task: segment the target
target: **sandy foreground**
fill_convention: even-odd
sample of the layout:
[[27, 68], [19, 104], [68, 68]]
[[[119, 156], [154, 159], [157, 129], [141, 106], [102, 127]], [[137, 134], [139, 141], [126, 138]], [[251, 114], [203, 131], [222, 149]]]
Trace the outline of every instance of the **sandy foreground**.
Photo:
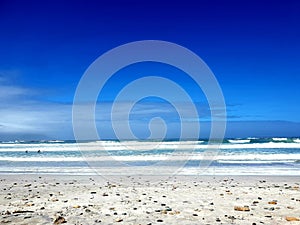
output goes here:
[[112, 180], [104, 179], [100, 176], [57, 176], [35, 175], [2, 175], [0, 184], [1, 192], [0, 201], [1, 215], [0, 224], [106, 224], [131, 224], [135, 225], [164, 224], [258, 224], [300, 224], [300, 196], [300, 177], [244, 177], [198, 176], [157, 177], [153, 180], [136, 176], [125, 178], [131, 182], [120, 183], [116, 181], [124, 179], [116, 177]]

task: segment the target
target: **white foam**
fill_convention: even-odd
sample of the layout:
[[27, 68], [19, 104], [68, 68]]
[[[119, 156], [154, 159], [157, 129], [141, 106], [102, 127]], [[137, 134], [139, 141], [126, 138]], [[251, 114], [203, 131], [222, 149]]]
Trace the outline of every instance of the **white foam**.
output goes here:
[[[141, 171], [146, 171], [151, 172], [153, 170], [157, 172], [156, 174], [160, 172], [168, 171], [172, 172], [177, 175], [224, 175], [228, 176], [233, 175], [259, 175], [282, 176], [300, 176], [300, 172], [299, 168], [295, 168], [287, 167], [289, 168], [277, 167], [267, 167], [261, 166], [251, 167], [251, 170], [248, 166], [243, 167], [243, 166], [237, 168], [228, 166], [218, 167], [211, 166], [206, 168], [200, 167], [184, 167], [178, 170], [174, 171], [171, 167], [163, 168], [148, 168], [143, 167]], [[12, 168], [6, 167], [0, 167], [1, 174], [5, 173], [9, 174], [13, 173], [22, 174], [34, 173], [43, 174], [72, 175], [97, 175], [97, 172], [101, 174], [110, 175], [108, 174], [119, 175], [128, 175], [131, 173], [136, 174], [136, 168], [131, 166], [131, 170], [121, 170], [118, 168], [100, 168], [96, 170], [92, 168], [86, 167], [67, 167], [63, 168], [59, 167], [16, 167]]]
[[259, 163], [261, 161], [267, 161], [278, 162], [289, 161], [293, 162], [300, 159], [300, 154], [248, 154], [226, 155], [217, 155], [216, 151], [215, 155], [195, 154], [188, 154], [150, 155], [139, 155], [117, 156], [113, 155], [93, 156], [71, 157], [41, 157], [37, 156], [33, 157], [0, 157], [0, 161], [4, 161], [33, 162], [59, 162], [84, 161], [107, 161], [111, 160], [122, 161], [162, 161], [167, 160], [171, 161], [194, 160], [215, 160], [227, 162], [231, 161], [236, 162], [246, 162], [255, 161]]
[[233, 144], [224, 144], [219, 147], [222, 149], [261, 149], [259, 148], [264, 149], [271, 148], [269, 149], [288, 148], [300, 148], [300, 143], [286, 143], [271, 142], [267, 143], [259, 143]]
[[164, 142], [140, 141], [126, 141], [122, 142], [110, 141], [103, 141], [83, 143], [40, 143], [36, 144], [14, 143], [0, 143], [0, 151], [30, 151], [37, 152], [39, 149], [41, 152], [46, 151], [61, 151], [59, 152], [68, 151], [109, 151], [136, 150], [141, 151], [146, 150], [172, 150], [176, 149], [185, 150], [189, 151], [195, 149], [202, 149], [204, 150], [208, 148], [215, 149], [219, 148], [222, 149], [264, 149], [271, 148], [269, 149], [288, 148], [300, 148], [300, 139], [294, 139], [294, 142], [290, 143], [275, 142], [263, 143], [245, 143], [245, 142], [250, 140], [235, 140], [244, 142], [242, 143], [227, 143], [221, 145], [215, 144], [208, 145], [202, 141], [186, 141], [180, 142], [176, 141]]
[[300, 154], [238, 154], [234, 155], [219, 155], [215, 158], [218, 160], [234, 160], [247, 161], [251, 160], [256, 161], [269, 161], [267, 160], [276, 161], [291, 161], [300, 160]]
[[287, 138], [272, 138], [273, 141], [287, 141]]
[[272, 160], [218, 160], [219, 163], [232, 164], [267, 164], [280, 163], [278, 162], [283, 163], [294, 163], [294, 160], [278, 160], [280, 161]]
[[0, 157], [0, 161], [4, 161], [21, 162], [67, 162], [78, 161], [78, 162], [82, 161], [86, 161], [86, 159], [82, 157], [65, 157], [61, 156], [59, 157]]
[[[268, 161], [279, 162], [286, 161], [293, 162], [296, 160], [300, 160], [300, 154], [250, 154], [228, 155], [217, 155], [217, 152], [215, 152], [215, 155], [195, 154], [191, 155], [187, 154], [181, 154], [159, 155], [149, 155], [127, 156], [116, 156], [102, 157], [102, 161], [103, 159], [109, 160], [113, 159], [119, 161], [160, 161], [167, 160], [171, 161], [194, 160], [206, 160], [231, 161], [229, 160], [235, 161], [239, 160], [240, 161], [257, 161], [258, 163], [261, 161]], [[101, 157], [95, 157], [93, 158], [85, 158], [88, 160], [101, 160]]]
[[63, 175], [61, 174], [68, 175], [66, 174], [87, 175], [96, 175], [96, 173], [94, 169], [87, 167], [63, 167], [65, 168], [59, 167], [25, 167], [27, 168], [21, 167], [13, 167], [15, 168], [7, 167], [0, 167], [1, 174], [2, 173], [16, 173], [20, 174], [33, 173], [37, 173], [54, 174]]
[[181, 169], [178, 174], [181, 175], [222, 175], [226, 176], [235, 175], [242, 175], [240, 176], [247, 175], [260, 175], [281, 176], [300, 176], [300, 172], [299, 168], [287, 168], [273, 167], [269, 168], [263, 167], [251, 167], [251, 169], [248, 169], [250, 168], [246, 166], [244, 167], [240, 167], [236, 168], [230, 167], [213, 167], [203, 168], [199, 167], [189, 168], [186, 167]]
[[250, 143], [251, 140], [249, 139], [244, 140], [240, 139], [239, 140], [237, 139], [235, 140], [228, 140], [229, 142], [235, 144]]
[[293, 139], [293, 142], [298, 143], [300, 143], [300, 139], [298, 137], [297, 139]]
[[48, 143], [64, 143], [64, 141], [60, 140], [52, 140], [48, 141]]

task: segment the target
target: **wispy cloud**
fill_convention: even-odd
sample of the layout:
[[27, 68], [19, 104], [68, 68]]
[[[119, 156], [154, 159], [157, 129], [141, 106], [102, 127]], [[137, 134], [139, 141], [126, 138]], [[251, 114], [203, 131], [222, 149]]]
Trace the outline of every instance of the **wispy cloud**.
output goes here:
[[66, 105], [33, 100], [38, 96], [39, 92], [37, 90], [13, 84], [8, 76], [1, 72], [0, 79], [0, 139], [14, 139], [24, 137], [28, 139], [33, 139], [42, 137], [47, 138], [63, 136], [66, 137], [72, 137], [71, 110], [71, 105], [64, 104]]
[[1, 85], [1, 82], [0, 84], [0, 100], [4, 101], [13, 100], [15, 98], [17, 98], [23, 96], [27, 96], [32, 94], [32, 92], [31, 90], [16, 86]]
[[17, 72], [13, 71], [0, 71], [0, 101], [1, 105], [3, 105], [11, 103], [11, 101], [15, 100], [18, 101], [20, 97], [28, 97], [34, 94], [33, 90], [28, 88], [22, 87], [23, 86], [13, 84], [11, 80], [13, 76], [14, 77], [17, 76]]
[[0, 124], [2, 125], [0, 133], [9, 133], [13, 136], [15, 134], [19, 134], [30, 133], [34, 136], [35, 135], [42, 135], [49, 138], [54, 137], [58, 138], [60, 136], [65, 138], [72, 137], [71, 132], [72, 132], [71, 115], [71, 105], [65, 105], [45, 103], [37, 102], [20, 103], [16, 103], [7, 107], [0, 109]]
[[[0, 75], [0, 140], [7, 139], [73, 139], [72, 116], [72, 103], [59, 103], [36, 100], [40, 92], [34, 89], [12, 84], [7, 77]], [[205, 103], [194, 103], [198, 113], [198, 117], [193, 113], [189, 104], [183, 102], [176, 105], [180, 108], [180, 111], [170, 104], [165, 102], [140, 102], [134, 105], [130, 102], [120, 102], [112, 118], [122, 127], [127, 123], [127, 110], [130, 108], [129, 122], [133, 132], [136, 132], [137, 136], [145, 138], [149, 136], [149, 123], [153, 117], [160, 117], [164, 120], [169, 132], [168, 137], [178, 136], [180, 133], [180, 123], [185, 123], [192, 127], [196, 123], [200, 123], [202, 131], [208, 136], [210, 128], [209, 123], [211, 116], [211, 109]], [[271, 133], [272, 129], [277, 129], [283, 133], [290, 129], [295, 133], [299, 127], [299, 124], [292, 124], [287, 122], [275, 123], [272, 127], [272, 122], [256, 121], [244, 122], [253, 118], [238, 114], [234, 109], [240, 105], [239, 104], [227, 105], [227, 111], [230, 112], [227, 118], [230, 120], [239, 120], [239, 122], [229, 122], [227, 135], [234, 136], [241, 134], [252, 136], [256, 134], [265, 135]], [[114, 138], [115, 132], [112, 127], [111, 123], [112, 115], [112, 108], [113, 104], [109, 102], [98, 103], [96, 107], [96, 125], [100, 133], [102, 138]], [[154, 131], [160, 131], [162, 128], [160, 123], [155, 122], [151, 124]], [[222, 116], [222, 110], [216, 106], [212, 106], [215, 113], [221, 118]], [[83, 123], [90, 119], [83, 114], [81, 121]], [[279, 125], [286, 130], [278, 129]], [[261, 124], [265, 129], [259, 128]], [[183, 114], [179, 116], [179, 111]]]
[[5, 80], [4, 76], [0, 74], [0, 84], [5, 82]]

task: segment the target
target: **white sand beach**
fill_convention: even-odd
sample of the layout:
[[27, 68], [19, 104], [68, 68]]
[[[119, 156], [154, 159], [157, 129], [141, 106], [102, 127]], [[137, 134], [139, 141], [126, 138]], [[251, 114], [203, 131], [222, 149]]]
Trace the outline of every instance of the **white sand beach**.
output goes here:
[[100, 176], [58, 176], [36, 175], [2, 175], [0, 185], [1, 191], [0, 195], [1, 217], [0, 224], [106, 224], [130, 224], [134, 225], [139, 224], [145, 225], [154, 224], [255, 224], [300, 224], [300, 182], [299, 177], [275, 177], [235, 176], [231, 177], [215, 176], [187, 176], [161, 177], [161, 182], [152, 182], [150, 176], [148, 180], [137, 176], [128, 177], [131, 181], [130, 185], [110, 181], [104, 179]]

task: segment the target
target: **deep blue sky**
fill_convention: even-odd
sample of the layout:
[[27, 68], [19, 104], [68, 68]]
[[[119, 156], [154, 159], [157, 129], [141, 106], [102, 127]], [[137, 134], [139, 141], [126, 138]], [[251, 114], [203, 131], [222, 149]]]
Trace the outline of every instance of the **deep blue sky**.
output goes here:
[[[198, 54], [213, 71], [221, 86], [227, 104], [228, 116], [228, 127], [227, 136], [300, 136], [300, 130], [300, 90], [299, 86], [300, 80], [300, 5], [298, 1], [158, 1], [31, 1], [0, 0], [0, 139], [35, 138], [46, 138], [67, 139], [72, 138], [71, 115], [71, 105], [76, 87], [85, 70], [95, 59], [108, 50], [131, 41], [154, 39], [173, 42], [186, 47]], [[119, 84], [125, 84], [130, 81], [138, 74], [153, 70], [159, 73], [171, 74], [180, 85], [191, 89], [190, 93], [194, 100], [201, 103], [203, 99], [194, 93], [195, 88], [193, 83], [174, 69], [166, 68], [155, 65], [141, 65], [123, 72], [122, 79], [114, 79], [103, 94], [105, 102], [112, 101]]]

